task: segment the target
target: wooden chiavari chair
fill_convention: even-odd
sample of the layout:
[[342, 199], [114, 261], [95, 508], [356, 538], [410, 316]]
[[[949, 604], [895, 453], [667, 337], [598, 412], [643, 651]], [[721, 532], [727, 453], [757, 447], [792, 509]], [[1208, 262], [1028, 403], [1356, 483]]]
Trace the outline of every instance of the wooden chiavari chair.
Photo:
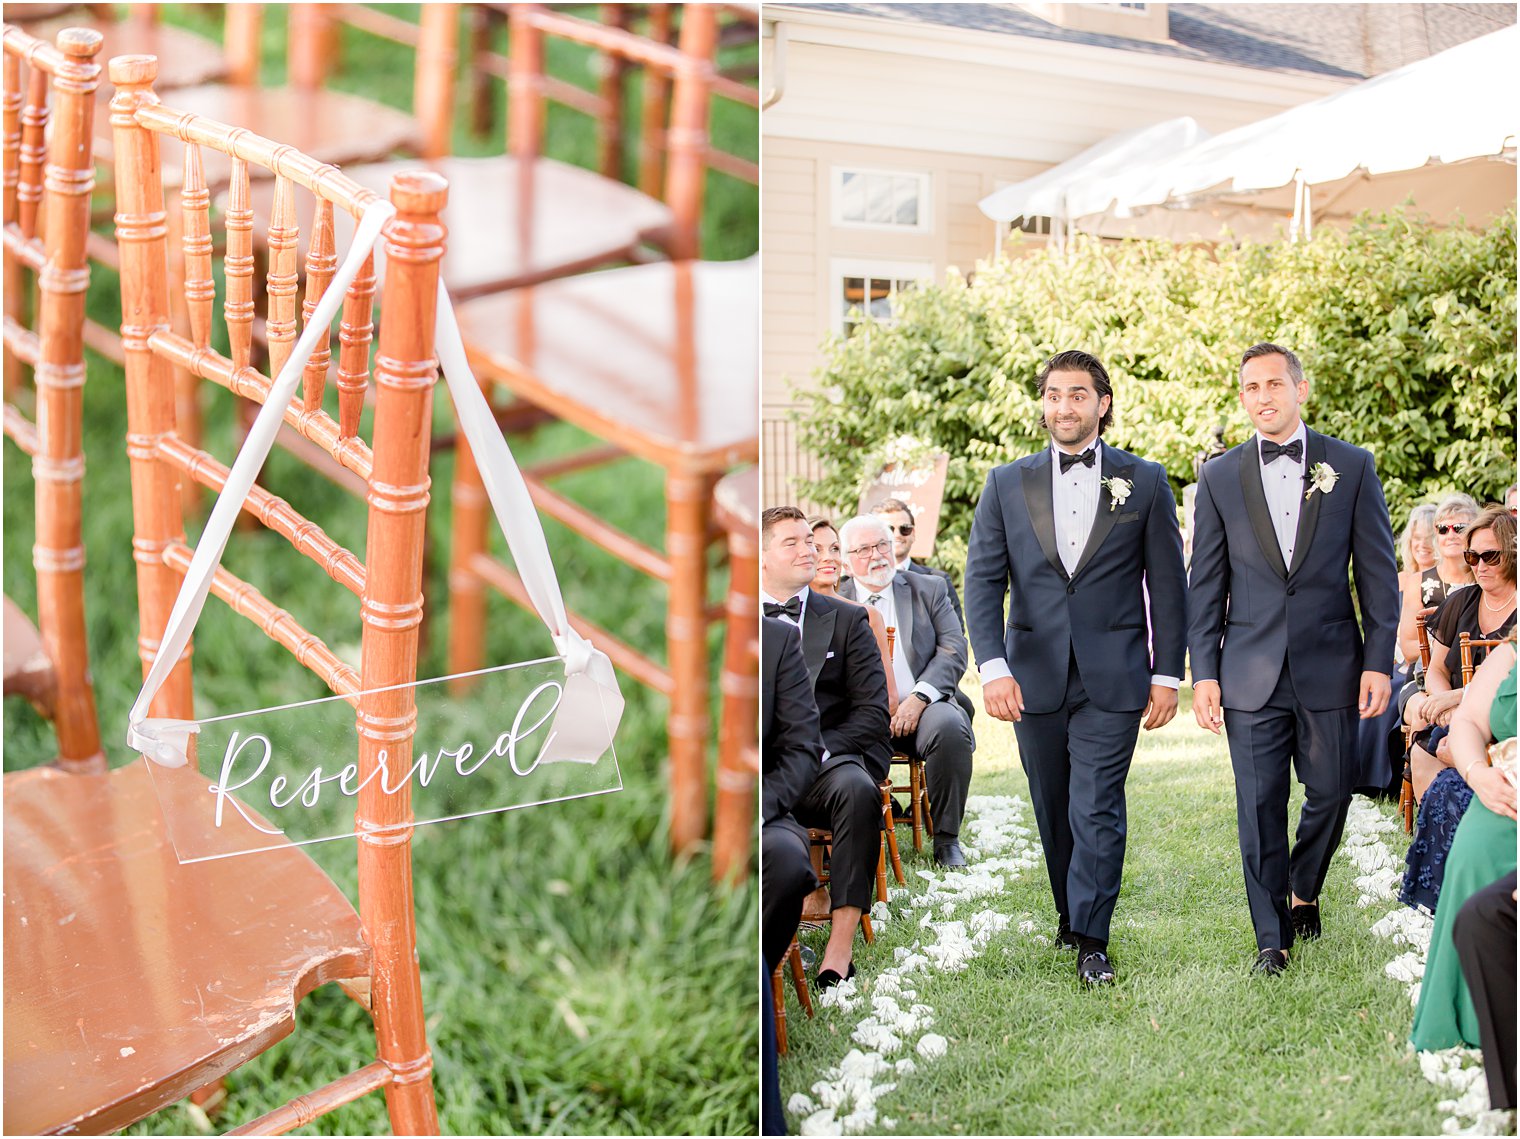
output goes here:
[[771, 986], [778, 1055], [785, 1055], [787, 1051], [787, 1038], [785, 1000], [785, 973], [789, 968], [793, 986], [800, 1004], [810, 1019], [814, 1016], [814, 1007], [806, 982], [799, 944], [794, 937], [790, 944], [785, 958], [772, 973]]
[[[296, 1001], [320, 984], [340, 980], [374, 1018], [378, 1060], [239, 1128], [239, 1133], [280, 1133], [381, 1088], [396, 1133], [437, 1133], [412, 910], [410, 803], [367, 780], [356, 799], [359, 913], [302, 849], [291, 847], [233, 859], [178, 864], [148, 774], [136, 762], [100, 777], [40, 771], [9, 776], [5, 795], [6, 1129], [14, 1133], [118, 1129], [230, 1071], [292, 1031]], [[432, 339], [447, 187], [435, 174], [398, 174], [389, 196], [398, 213], [383, 230], [387, 257], [374, 379], [379, 391], [371, 446], [356, 433], [363, 386], [352, 381], [343, 392], [340, 420], [296, 402], [284, 418], [369, 482], [368, 536], [363, 563], [285, 503], [256, 487], [243, 506], [360, 599], [361, 665], [355, 670], [247, 583], [218, 568], [211, 591], [291, 652], [335, 692], [357, 702], [359, 771], [373, 771], [381, 750], [407, 755], [415, 725], [411, 687], [415, 674], [432, 388], [437, 376]], [[173, 420], [174, 365], [257, 401], [268, 396], [272, 379], [212, 348], [213, 297], [209, 288], [191, 289], [189, 337], [170, 329], [165, 201], [157, 155], [161, 136], [185, 144], [193, 172], [207, 150], [227, 157], [237, 191], [245, 194], [250, 167], [262, 166], [285, 190], [314, 193], [318, 249], [328, 248], [334, 209], [360, 213], [376, 196], [321, 162], [272, 140], [158, 104], [150, 57], [121, 57], [110, 64], [123, 288], [123, 322], [143, 666], [148, 671], [192, 553], [185, 543], [178, 482], [185, 477], [219, 490], [228, 469], [180, 437]], [[375, 278], [363, 272], [345, 294], [339, 356], [350, 377], [367, 376]], [[185, 202], [185, 280], [209, 285], [208, 203], [195, 195]], [[193, 719], [188, 649], [153, 702], [153, 716]], [[252, 282], [232, 280], [224, 309], [231, 343], [247, 350]], [[323, 293], [335, 277], [332, 261], [316, 255], [307, 266], [307, 293]], [[268, 290], [275, 320], [293, 310], [294, 292], [278, 282]], [[314, 357], [304, 398], [318, 396], [326, 362]], [[250, 234], [230, 232], [229, 255], [248, 254]]]
[[[815, 923], [831, 923], [831, 907], [829, 890], [830, 878], [830, 861], [832, 854], [832, 830], [823, 828], [807, 828], [810, 845], [810, 855], [819, 886], [808, 895], [804, 901], [800, 922]], [[874, 933], [869, 912], [863, 910], [860, 919], [860, 927], [868, 944], [874, 943]], [[878, 861], [878, 878], [882, 872]]]
[[[56, 47], [7, 25], [4, 30], [4, 92], [5, 434], [31, 458], [35, 485], [37, 627], [6, 597], [4, 619], [5, 692], [23, 695], [55, 724], [59, 768], [72, 772], [105, 771], [87, 644], [82, 533], [84, 330], [85, 297], [90, 278], [85, 250], [93, 175], [91, 127], [101, 69], [96, 60], [101, 36], [85, 28], [59, 31]], [[12, 399], [23, 363], [32, 369], [35, 389], [35, 422]], [[35, 304], [34, 328], [25, 324], [27, 301]]]
[[[1414, 795], [1410, 751], [1414, 733], [1413, 729], [1406, 728], [1404, 732], [1404, 747], [1405, 757], [1400, 790], [1399, 808], [1406, 833], [1413, 834], [1418, 805]], [[1426, 614], [1421, 613], [1416, 616], [1416, 629], [1419, 645], [1420, 673], [1422, 677], [1428, 669], [1431, 657], [1431, 652]]]
[[730, 577], [724, 659], [720, 681], [722, 703], [713, 833], [713, 880], [737, 880], [745, 874], [756, 823], [755, 788], [760, 766], [756, 728], [759, 711], [759, 471], [753, 467], [723, 478], [715, 489], [716, 515], [728, 538]]
[[[1463, 684], [1464, 688], [1470, 684], [1477, 666], [1490, 649], [1508, 642], [1508, 638], [1485, 639], [1474, 637], [1464, 631], [1459, 636], [1459, 649]], [[1474, 655], [1477, 649], [1483, 649], [1483, 656]]]

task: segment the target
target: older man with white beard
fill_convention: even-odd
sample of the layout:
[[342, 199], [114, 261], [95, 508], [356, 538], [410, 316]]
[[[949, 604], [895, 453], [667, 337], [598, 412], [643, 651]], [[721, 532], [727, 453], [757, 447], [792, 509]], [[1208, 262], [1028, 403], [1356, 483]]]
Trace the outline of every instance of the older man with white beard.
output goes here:
[[890, 532], [880, 517], [865, 515], [852, 518], [839, 533], [852, 580], [841, 585], [840, 594], [879, 609], [887, 626], [896, 628], [892, 665], [900, 698], [890, 726], [894, 742], [904, 753], [924, 759], [933, 824], [935, 860], [945, 867], [966, 865], [958, 840], [970, 779], [975, 741], [971, 726], [972, 704], [958, 686], [969, 662], [967, 642], [943, 578], [897, 570]]

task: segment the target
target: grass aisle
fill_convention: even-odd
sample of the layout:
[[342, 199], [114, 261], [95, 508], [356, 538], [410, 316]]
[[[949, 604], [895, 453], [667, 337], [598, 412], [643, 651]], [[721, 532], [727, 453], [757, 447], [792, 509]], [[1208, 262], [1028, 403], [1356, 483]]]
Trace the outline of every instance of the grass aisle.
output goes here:
[[[1121, 980], [1112, 990], [1090, 993], [1077, 987], [1074, 954], [1053, 948], [1055, 915], [1011, 728], [977, 716], [978, 752], [972, 795], [1000, 797], [982, 808], [1008, 810], [1027, 831], [1035, 857], [1018, 857], [1023, 838], [1014, 837], [995, 852], [1004, 889], [945, 910], [940, 875], [904, 841], [909, 897], [897, 890], [873, 946], [857, 943], [859, 997], [854, 1009], [822, 1008], [813, 1022], [789, 1010], [790, 1052], [779, 1068], [784, 1103], [804, 1095], [819, 1109], [832, 1093], [814, 1086], [838, 1072], [851, 1050], [871, 1051], [852, 1037], [866, 1018], [880, 1019], [883, 995], [907, 1010], [898, 990], [908, 985], [948, 1046], [942, 1058], [924, 1058], [922, 1024], [876, 1066], [875, 1085], [896, 1084], [875, 1101], [876, 1132], [969, 1134], [1430, 1134], [1441, 1132], [1440, 1091], [1425, 1080], [1406, 1042], [1412, 1012], [1407, 990], [1384, 973], [1397, 948], [1370, 930], [1389, 907], [1357, 908], [1356, 866], [1338, 855], [1323, 894], [1325, 937], [1298, 948], [1288, 974], [1274, 981], [1249, 974], [1254, 948], [1241, 875], [1226, 745], [1196, 728], [1185, 695], [1175, 723], [1141, 739], [1128, 784], [1129, 836], [1122, 895], [1115, 915], [1110, 949]], [[965, 921], [976, 949], [960, 972], [923, 967], [899, 981], [904, 961], [946, 940], [921, 922]], [[1401, 832], [1381, 836], [1400, 859], [1406, 842]], [[789, 1123], [799, 1130], [809, 1107], [797, 1099]], [[870, 1060], [850, 1059], [856, 1080], [868, 1075]], [[930, 910], [918, 902], [924, 893], [937, 895]], [[848, 1100], [837, 1112], [843, 1118], [859, 1100]]]

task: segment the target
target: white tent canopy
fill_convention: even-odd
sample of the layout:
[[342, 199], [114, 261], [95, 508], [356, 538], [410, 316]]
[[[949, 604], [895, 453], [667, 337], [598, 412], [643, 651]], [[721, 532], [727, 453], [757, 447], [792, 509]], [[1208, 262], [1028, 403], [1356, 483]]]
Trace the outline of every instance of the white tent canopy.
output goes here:
[[1008, 222], [1020, 217], [1068, 218], [1106, 211], [1113, 200], [1115, 186], [1135, 170], [1136, 164], [1178, 155], [1210, 137], [1193, 118], [1183, 117], [1113, 135], [1070, 159], [1027, 180], [1000, 189], [978, 202], [981, 212], [995, 220]]
[[[1515, 156], [1520, 117], [1520, 27], [1512, 26], [1263, 120], [1203, 140], [1182, 150], [1138, 157], [1124, 169], [1064, 180], [1066, 200], [1082, 206], [1069, 212], [1078, 228], [1111, 236], [1142, 234], [1182, 240], [1215, 237], [1226, 224], [1239, 236], [1265, 236], [1292, 216], [1294, 231], [1314, 220], [1345, 220], [1365, 209], [1388, 209], [1412, 197], [1417, 208], [1446, 223], [1459, 214], [1478, 222], [1512, 205], [1515, 199]], [[987, 198], [986, 204], [1055, 174], [1058, 168]], [[1133, 137], [1130, 131], [1093, 150]]]

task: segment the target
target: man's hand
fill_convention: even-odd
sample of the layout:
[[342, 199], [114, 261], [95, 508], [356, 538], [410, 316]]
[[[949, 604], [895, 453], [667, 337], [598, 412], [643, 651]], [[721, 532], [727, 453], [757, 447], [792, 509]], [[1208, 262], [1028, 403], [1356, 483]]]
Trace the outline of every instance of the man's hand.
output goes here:
[[900, 699], [898, 707], [891, 720], [890, 731], [894, 738], [911, 736], [915, 733], [922, 714], [927, 705], [917, 696], [910, 694]]
[[1389, 675], [1380, 672], [1366, 671], [1361, 674], [1360, 682], [1359, 713], [1360, 719], [1365, 720], [1376, 718], [1386, 710], [1391, 696], [1391, 683]]
[[1143, 725], [1144, 729], [1148, 731], [1161, 727], [1168, 723], [1175, 717], [1178, 707], [1178, 691], [1167, 686], [1156, 684], [1151, 684], [1149, 700]]
[[984, 705], [988, 714], [997, 719], [1010, 722], [1020, 722], [1024, 704], [1020, 687], [1015, 679], [1010, 676], [986, 682], [983, 687]]
[[1193, 688], [1193, 708], [1196, 722], [1202, 727], [1216, 735], [1220, 734], [1223, 722], [1220, 686], [1216, 680], [1195, 681]]

